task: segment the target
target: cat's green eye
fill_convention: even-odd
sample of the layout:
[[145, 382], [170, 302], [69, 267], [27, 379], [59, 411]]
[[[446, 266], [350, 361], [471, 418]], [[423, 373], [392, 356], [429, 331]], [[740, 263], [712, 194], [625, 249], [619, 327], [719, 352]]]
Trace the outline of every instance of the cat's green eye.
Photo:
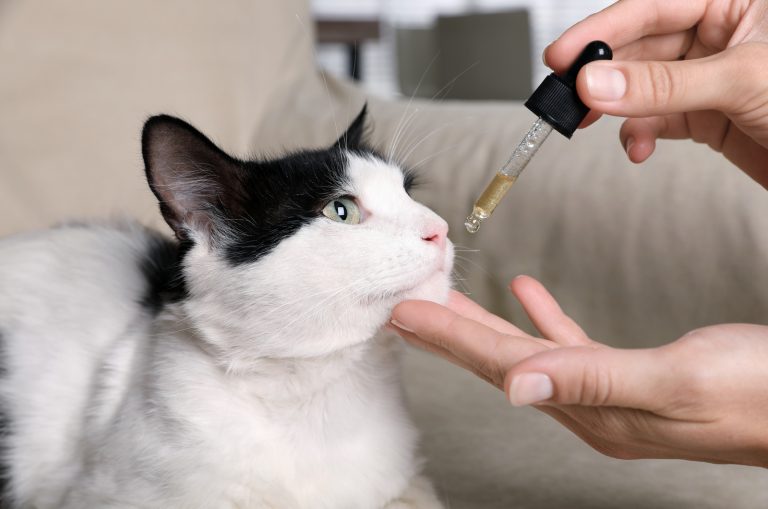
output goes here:
[[359, 224], [361, 221], [361, 213], [359, 208], [352, 198], [344, 197], [340, 197], [329, 202], [322, 210], [323, 215], [332, 220], [347, 224]]

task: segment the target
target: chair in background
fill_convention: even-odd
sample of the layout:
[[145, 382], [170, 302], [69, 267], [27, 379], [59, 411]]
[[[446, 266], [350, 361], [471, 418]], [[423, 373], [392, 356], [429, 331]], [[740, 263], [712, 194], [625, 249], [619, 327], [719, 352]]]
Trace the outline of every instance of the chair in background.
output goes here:
[[398, 28], [396, 32], [398, 82], [402, 93], [407, 96], [473, 100], [524, 100], [532, 93], [532, 79], [531, 40], [528, 10], [510, 11], [438, 17], [434, 26], [426, 28]]

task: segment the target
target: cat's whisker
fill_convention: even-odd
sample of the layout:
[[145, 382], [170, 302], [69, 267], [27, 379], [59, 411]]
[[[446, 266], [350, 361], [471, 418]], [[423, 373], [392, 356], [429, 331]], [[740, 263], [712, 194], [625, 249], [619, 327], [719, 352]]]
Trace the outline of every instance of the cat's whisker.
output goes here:
[[409, 147], [404, 155], [397, 158], [402, 161], [407, 161], [413, 152], [424, 142], [436, 134], [448, 127], [455, 124], [457, 122], [451, 122], [438, 127], [432, 130], [426, 135]]
[[339, 129], [338, 124], [336, 118], [336, 114], [335, 110], [332, 106], [332, 102], [325, 72], [321, 71], [320, 70], [320, 74], [323, 82], [327, 100], [329, 108], [331, 109], [333, 125], [334, 125], [334, 133], [339, 134]]
[[450, 80], [440, 89], [432, 96], [431, 100], [435, 100], [441, 93], [445, 91], [446, 95], [455, 82], [465, 74], [481, 62], [478, 60], [468, 66], [462, 71], [458, 73], [455, 77]]
[[369, 276], [368, 275], [360, 277], [358, 280], [353, 281], [341, 288], [336, 289], [328, 296], [306, 309], [302, 310], [301, 314], [275, 332], [276, 335], [278, 335], [300, 321], [304, 319], [308, 316], [311, 316], [318, 309], [324, 306], [328, 301], [352, 287], [359, 285], [359, 283], [366, 280]]
[[[480, 63], [476, 61], [462, 71], [450, 80], [431, 97], [431, 100], [442, 100], [438, 97], [444, 92], [447, 93], [456, 81], [473, 68]], [[416, 88], [411, 96], [401, 119], [401, 123], [407, 112], [427, 72], [439, 55], [438, 52], [430, 62], [423, 73]], [[399, 125], [395, 132], [388, 154], [387, 160], [393, 162], [399, 138], [405, 129], [399, 129]], [[408, 152], [410, 156], [410, 152], [416, 147], [412, 147]], [[407, 156], [402, 159], [406, 160]], [[417, 145], [421, 143], [422, 139]]]
[[492, 277], [494, 276], [484, 267], [478, 263], [473, 260], [469, 259], [468, 258], [456, 255], [455, 258], [459, 260], [464, 261], [476, 267], [482, 271], [485, 274]]
[[[439, 50], [432, 58], [429, 63], [425, 68], [406, 106], [395, 130], [395, 136], [399, 130], [400, 126], [410, 107], [427, 74], [436, 61], [440, 54]], [[396, 136], [393, 137], [387, 159], [391, 163], [394, 152]]]
[[453, 243], [454, 249], [463, 251], [467, 252], [468, 251], [474, 251], [479, 252], [482, 250], [475, 248], [473, 248], [454, 243], [454, 245]]
[[460, 291], [465, 294], [469, 294], [469, 292], [468, 288], [466, 284], [466, 278], [456, 277], [455, 273], [452, 272], [452, 276], [451, 280], [454, 282], [460, 287]]
[[[301, 301], [313, 299], [324, 294], [332, 294], [328, 296], [330, 298], [351, 288], [359, 284], [362, 279], [353, 281], [342, 287], [329, 290], [325, 290], [304, 296], [300, 299], [296, 299], [272, 309], [268, 312], [258, 316], [262, 319], [267, 317], [275, 313], [288, 306], [292, 306]], [[193, 324], [192, 326], [172, 331], [162, 331], [161, 336], [169, 332], [176, 333], [186, 332], [197, 329]], [[256, 313], [265, 307], [259, 302], [255, 300], [249, 307], [255, 308], [253, 313]], [[243, 310], [233, 310], [228, 312], [234, 319], [238, 319]], [[330, 299], [325, 299], [316, 304], [322, 305]]]
[[[334, 131], [337, 135], [340, 132], [338, 126], [335, 111], [332, 107], [332, 102], [325, 72], [326, 71], [320, 70], [319, 73], [321, 75], [328, 105], [332, 113], [332, 119], [334, 127]], [[314, 37], [314, 33], [304, 23], [297, 12], [295, 16], [305, 36], [309, 35]], [[314, 58], [316, 62], [318, 58], [317, 47], [316, 44], [313, 48]]]
[[[359, 284], [360, 280], [355, 280], [340, 288], [322, 290], [312, 294], [305, 295], [297, 299], [294, 299], [272, 309], [267, 313], [260, 315], [260, 318], [266, 318], [288, 306], [293, 306], [298, 302], [314, 299], [321, 295], [330, 294], [336, 294], [355, 286], [355, 285]], [[260, 303], [255, 303], [254, 306], [255, 307]]]
[[458, 270], [464, 271], [465, 275], [469, 275], [469, 272], [466, 267], [465, 267], [461, 264], [459, 260], [454, 260], [454, 264], [453, 271], [460, 271]]
[[452, 147], [447, 147], [424, 158], [411, 166], [412, 169], [415, 169], [429, 160], [433, 158], [446, 152], [455, 149]]
[[400, 142], [401, 136], [403, 136], [414, 120], [419, 112], [419, 108], [415, 108], [413, 112], [411, 112], [401, 124], [399, 128], [397, 129], [393, 138], [392, 143], [387, 159], [390, 164], [394, 164], [394, 156], [398, 147]]

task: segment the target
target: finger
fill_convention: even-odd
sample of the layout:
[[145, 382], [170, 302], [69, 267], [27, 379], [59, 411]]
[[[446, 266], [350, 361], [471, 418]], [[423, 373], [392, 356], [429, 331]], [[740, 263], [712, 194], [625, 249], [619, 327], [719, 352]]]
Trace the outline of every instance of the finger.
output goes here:
[[473, 320], [504, 334], [508, 334], [518, 336], [529, 337], [529, 335], [517, 327], [503, 319], [489, 312], [467, 297], [459, 292], [453, 291], [449, 295], [448, 301], [446, 307], [466, 318]]
[[601, 113], [590, 110], [586, 117], [579, 126], [580, 130], [581, 129], [588, 127], [597, 121], [602, 115]]
[[484, 373], [477, 371], [474, 366], [460, 359], [447, 350], [434, 344], [422, 340], [416, 335], [398, 327], [392, 324], [392, 329], [410, 344], [415, 347], [438, 356], [474, 374], [485, 381], [503, 390], [503, 380], [493, 380]]
[[543, 402], [555, 403], [560, 405], [611, 406], [639, 409], [653, 412], [663, 408], [676, 392], [675, 372], [660, 349], [625, 350], [602, 347], [571, 347], [552, 350], [534, 355], [520, 362], [506, 375], [505, 386], [508, 397], [515, 406]]
[[733, 163], [763, 187], [768, 190], [768, 168], [765, 163], [768, 159], [768, 148], [760, 144], [740, 129], [736, 128], [730, 128], [724, 138], [721, 145], [721, 152]]
[[520, 302], [533, 323], [545, 338], [563, 346], [576, 345], [588, 345], [594, 343], [571, 318], [564, 314], [557, 302], [541, 283], [534, 279], [527, 276], [519, 276], [510, 283], [510, 288]]
[[586, 45], [593, 40], [601, 40], [607, 43], [616, 51], [631, 43], [649, 35], [666, 34], [686, 31], [698, 23], [706, 12], [708, 0], [691, 0], [679, 2], [671, 2], [667, 0], [622, 0], [587, 18], [570, 28], [545, 50], [545, 62], [557, 72], [564, 72], [577, 57]]
[[623, 124], [620, 131], [620, 140], [630, 160], [635, 163], [640, 163], [648, 159], [655, 149], [656, 139], [685, 139], [691, 136], [684, 114], [671, 115], [643, 118], [635, 118], [626, 120]]
[[691, 48], [696, 34], [695, 29], [690, 29], [685, 31], [669, 34], [647, 36], [632, 42], [613, 52], [613, 60], [621, 61], [626, 60], [676, 60], [685, 55]]
[[748, 68], [757, 64], [745, 58], [748, 52], [735, 48], [706, 58], [670, 62], [654, 61], [632, 62], [593, 62], [585, 66], [577, 79], [577, 90], [580, 98], [589, 107], [603, 113], [626, 117], [645, 117], [703, 110], [719, 110], [727, 113], [738, 109], [745, 94], [755, 94], [753, 89], [760, 80], [734, 80], [733, 76], [739, 75], [738, 67]]
[[510, 336], [462, 316], [449, 309], [434, 303], [425, 301], [407, 301], [395, 307], [391, 316], [395, 325], [415, 335], [420, 339], [444, 349], [454, 356], [501, 385], [505, 374], [514, 364], [531, 355], [549, 348], [546, 341], [537, 338]]

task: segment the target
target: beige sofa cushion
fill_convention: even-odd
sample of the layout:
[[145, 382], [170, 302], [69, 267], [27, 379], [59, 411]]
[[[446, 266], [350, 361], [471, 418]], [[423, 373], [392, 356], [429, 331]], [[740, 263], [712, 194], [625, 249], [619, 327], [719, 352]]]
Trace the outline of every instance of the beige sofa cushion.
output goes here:
[[123, 0], [115, 2], [84, 0], [76, 2], [0, 2], [0, 202], [0, 234], [44, 226], [71, 216], [96, 217], [124, 213], [158, 224], [155, 202], [143, 181], [139, 142], [142, 123], [149, 115], [162, 112], [180, 115], [204, 130], [228, 149], [242, 153], [247, 151], [256, 126], [275, 93], [312, 70], [313, 62], [308, 6], [301, 0], [216, 2], [186, 2], [182, 0]]

